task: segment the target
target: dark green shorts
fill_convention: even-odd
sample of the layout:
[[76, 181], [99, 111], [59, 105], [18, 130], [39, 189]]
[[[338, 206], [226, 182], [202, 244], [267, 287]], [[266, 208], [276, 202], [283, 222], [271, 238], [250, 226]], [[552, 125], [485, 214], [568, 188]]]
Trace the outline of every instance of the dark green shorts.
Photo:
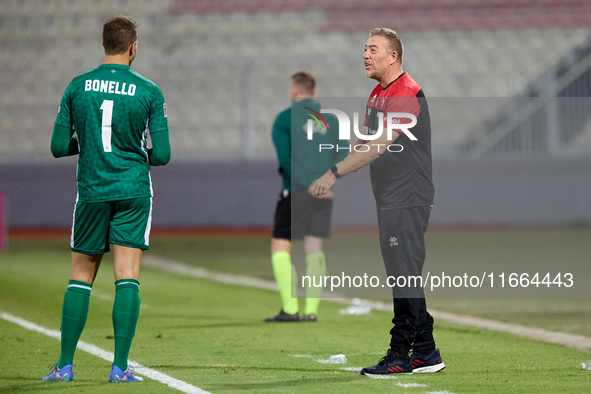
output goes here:
[[152, 211], [152, 197], [105, 202], [90, 203], [77, 201], [74, 212], [70, 249], [75, 252], [86, 254], [100, 254], [110, 251], [110, 243], [145, 250], [149, 249], [149, 235], [151, 227]]

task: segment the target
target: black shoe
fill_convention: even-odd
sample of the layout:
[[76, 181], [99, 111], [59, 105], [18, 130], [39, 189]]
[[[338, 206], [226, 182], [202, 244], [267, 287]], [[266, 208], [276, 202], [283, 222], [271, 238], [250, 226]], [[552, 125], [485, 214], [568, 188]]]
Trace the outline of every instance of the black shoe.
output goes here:
[[392, 374], [405, 373], [409, 374], [412, 373], [411, 364], [409, 358], [403, 359], [399, 354], [389, 350], [387, 355], [381, 359], [377, 365], [370, 367], [364, 368], [360, 371], [362, 375], [373, 375]]
[[411, 367], [414, 373], [431, 373], [438, 372], [445, 368], [445, 365], [442, 360], [439, 350], [435, 349], [430, 355], [422, 355], [417, 353], [413, 351], [410, 357]]
[[292, 314], [288, 314], [281, 310], [279, 314], [277, 316], [270, 318], [264, 320], [264, 322], [300, 322], [299, 313]]
[[317, 322], [317, 316], [314, 314], [310, 314], [308, 315], [304, 315], [302, 319], [302, 321], [307, 322]]

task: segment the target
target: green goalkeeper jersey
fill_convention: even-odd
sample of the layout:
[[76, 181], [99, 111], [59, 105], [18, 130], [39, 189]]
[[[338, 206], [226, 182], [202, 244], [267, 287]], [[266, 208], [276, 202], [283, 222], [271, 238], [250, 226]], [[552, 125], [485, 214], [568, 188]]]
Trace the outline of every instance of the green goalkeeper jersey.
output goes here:
[[148, 162], [147, 135], [168, 130], [166, 106], [161, 90], [152, 82], [124, 65], [104, 64], [74, 78], [64, 93], [55, 123], [56, 125], [71, 128], [78, 138], [79, 144], [79, 156], [77, 177], [79, 202], [96, 202], [148, 197], [152, 197], [152, 190]]

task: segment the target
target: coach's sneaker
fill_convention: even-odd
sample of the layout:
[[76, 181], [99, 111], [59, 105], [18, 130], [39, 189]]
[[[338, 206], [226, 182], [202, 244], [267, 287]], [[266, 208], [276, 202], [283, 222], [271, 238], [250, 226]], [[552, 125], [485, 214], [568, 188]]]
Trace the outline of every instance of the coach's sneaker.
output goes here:
[[282, 309], [279, 314], [277, 316], [270, 318], [264, 320], [264, 322], [300, 322], [299, 313], [291, 314], [285, 313]]
[[406, 357], [406, 360], [400, 357], [398, 353], [394, 353], [392, 350], [388, 350], [388, 354], [380, 360], [380, 361], [377, 365], [370, 367], [364, 368], [360, 371], [362, 375], [376, 375], [391, 374], [404, 373], [408, 374], [412, 373], [410, 361]]
[[310, 314], [308, 315], [304, 315], [302, 319], [302, 321], [307, 322], [317, 322], [317, 316], [314, 314]]
[[61, 381], [68, 382], [74, 380], [74, 376], [71, 364], [66, 365], [59, 370], [57, 362], [52, 368], [51, 372], [42, 378], [43, 381]]
[[439, 350], [435, 349], [430, 355], [422, 355], [413, 351], [410, 357], [411, 366], [413, 373], [433, 373], [438, 372], [444, 369], [445, 365], [442, 360]]
[[118, 367], [114, 365], [108, 379], [108, 383], [119, 383], [140, 382], [144, 382], [143, 378], [137, 377], [132, 373], [133, 367], [129, 366], [125, 372]]

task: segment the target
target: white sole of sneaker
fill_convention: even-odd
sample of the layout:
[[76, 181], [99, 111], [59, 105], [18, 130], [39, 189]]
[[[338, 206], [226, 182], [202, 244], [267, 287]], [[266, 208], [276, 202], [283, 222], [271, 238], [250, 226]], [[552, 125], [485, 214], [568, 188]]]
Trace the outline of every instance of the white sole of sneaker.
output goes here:
[[444, 363], [440, 363], [435, 365], [417, 368], [413, 370], [413, 373], [433, 373], [438, 372], [444, 369], [445, 368], [445, 364]]
[[412, 374], [412, 372], [403, 372], [399, 373], [381, 374], [379, 374], [363, 373], [361, 374], [370, 378], [379, 379], [396, 379], [397, 374], [398, 375], [405, 374]]

